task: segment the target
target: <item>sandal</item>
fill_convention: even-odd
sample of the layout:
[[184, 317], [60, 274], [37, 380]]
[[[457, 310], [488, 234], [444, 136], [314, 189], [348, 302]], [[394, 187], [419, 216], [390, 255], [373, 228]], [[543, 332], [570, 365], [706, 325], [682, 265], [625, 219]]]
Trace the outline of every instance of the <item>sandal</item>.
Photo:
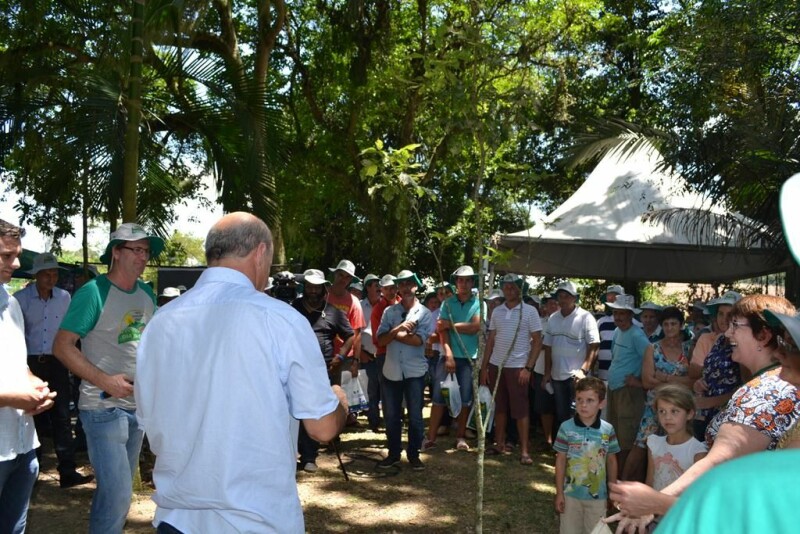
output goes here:
[[495, 446], [496, 447], [491, 447], [487, 449], [486, 448], [485, 454], [489, 456], [497, 456], [502, 454], [504, 453], [500, 449]]
[[437, 447], [437, 443], [434, 441], [428, 440], [426, 439], [423, 443], [421, 448], [421, 452], [426, 452]]
[[532, 465], [533, 461], [531, 457], [527, 454], [523, 454], [520, 458], [520, 464], [523, 465]]

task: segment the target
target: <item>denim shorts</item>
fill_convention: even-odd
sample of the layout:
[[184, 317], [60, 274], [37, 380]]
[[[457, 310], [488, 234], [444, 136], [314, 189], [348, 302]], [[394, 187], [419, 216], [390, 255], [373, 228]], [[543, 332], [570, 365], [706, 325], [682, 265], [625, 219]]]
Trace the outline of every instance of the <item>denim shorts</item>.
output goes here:
[[[455, 358], [456, 368], [455, 375], [458, 382], [461, 395], [462, 405], [467, 406], [471, 405], [473, 397], [472, 364], [467, 358]], [[448, 374], [445, 368], [445, 359], [442, 355], [437, 363], [435, 376], [433, 382], [433, 391], [432, 400], [434, 405], [446, 405], [445, 401], [441, 391], [441, 382], [445, 380]]]

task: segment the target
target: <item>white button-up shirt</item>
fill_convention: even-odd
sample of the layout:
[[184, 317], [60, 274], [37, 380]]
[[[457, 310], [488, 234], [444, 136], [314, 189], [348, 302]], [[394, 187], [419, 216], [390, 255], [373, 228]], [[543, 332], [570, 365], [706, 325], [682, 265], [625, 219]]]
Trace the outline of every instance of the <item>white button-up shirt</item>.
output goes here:
[[[24, 332], [24, 319], [18, 303], [15, 298], [9, 295], [4, 285], [0, 284], [0, 349], [0, 391], [19, 390], [21, 386], [29, 383], [29, 377]], [[11, 407], [0, 407], [0, 461], [8, 461], [39, 446], [32, 417], [25, 415], [22, 410]]]
[[220, 267], [207, 268], [193, 288], [160, 309], [147, 325], [138, 348], [135, 390], [137, 417], [157, 458], [152, 477], [157, 488], [153, 498], [158, 507], [153, 525], [165, 521], [184, 532], [265, 532], [304, 533], [304, 523], [295, 480], [298, 419], [319, 419], [338, 408], [338, 400], [331, 389], [317, 339], [306, 318], [285, 303], [258, 292], [248, 278], [236, 270]]

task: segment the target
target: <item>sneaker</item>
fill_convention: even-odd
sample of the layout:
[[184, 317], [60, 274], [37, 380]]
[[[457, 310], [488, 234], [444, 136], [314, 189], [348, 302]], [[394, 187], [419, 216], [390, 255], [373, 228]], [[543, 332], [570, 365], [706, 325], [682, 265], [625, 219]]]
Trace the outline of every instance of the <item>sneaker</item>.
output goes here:
[[457, 440], [456, 449], [462, 451], [469, 451], [470, 447], [466, 441], [462, 438]]
[[377, 469], [386, 470], [390, 469], [400, 464], [400, 459], [395, 457], [387, 457], [379, 462], [376, 466]]
[[437, 445], [435, 441], [433, 441], [426, 439], [423, 443], [421, 448], [421, 452], [426, 452], [437, 447]]
[[317, 471], [318, 467], [316, 463], [312, 462], [308, 462], [303, 465], [303, 469], [305, 472], [312, 473]]
[[412, 470], [417, 471], [421, 471], [425, 470], [425, 466], [424, 465], [419, 457], [415, 457], [413, 458], [409, 458], [408, 460]]
[[73, 472], [62, 474], [59, 481], [60, 487], [65, 489], [85, 484], [90, 482], [95, 479], [93, 475], [83, 475], [76, 471]]

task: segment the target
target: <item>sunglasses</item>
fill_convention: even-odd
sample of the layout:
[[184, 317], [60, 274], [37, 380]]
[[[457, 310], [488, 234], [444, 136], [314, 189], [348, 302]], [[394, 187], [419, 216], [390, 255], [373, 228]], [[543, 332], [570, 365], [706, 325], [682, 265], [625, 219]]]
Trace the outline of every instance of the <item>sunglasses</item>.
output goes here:
[[782, 335], [776, 336], [777, 344], [780, 350], [786, 354], [800, 355], [800, 348], [797, 347], [792, 337], [788, 333], [784, 331]]

